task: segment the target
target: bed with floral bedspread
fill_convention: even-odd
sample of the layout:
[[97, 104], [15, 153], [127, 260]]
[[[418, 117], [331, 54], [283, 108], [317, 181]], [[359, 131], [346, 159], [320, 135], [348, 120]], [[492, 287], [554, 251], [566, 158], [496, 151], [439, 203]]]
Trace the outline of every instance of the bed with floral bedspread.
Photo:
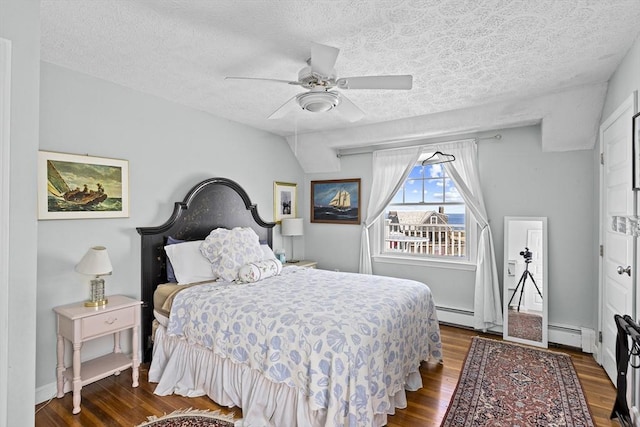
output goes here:
[[[405, 389], [416, 389], [422, 386], [419, 371], [420, 362], [442, 358], [439, 328], [433, 298], [426, 284], [403, 279], [293, 267], [287, 267], [278, 275], [252, 283], [213, 282], [190, 287], [175, 295], [164, 335], [169, 338], [197, 348], [197, 353], [210, 352], [215, 356], [211, 360], [229, 363], [258, 373], [270, 382], [299, 395], [296, 403], [308, 406], [303, 412], [310, 420], [291, 418], [287, 425], [365, 426], [384, 425], [387, 415], [404, 406]], [[204, 390], [196, 390], [207, 380], [195, 378], [184, 378], [185, 372], [202, 371], [209, 368], [185, 368], [182, 360], [171, 361], [171, 355], [156, 354], [154, 350], [153, 366], [150, 372], [150, 380], [160, 382], [155, 393], [166, 394], [177, 392], [187, 395], [210, 393], [205, 384]], [[284, 405], [272, 414], [260, 410], [255, 419], [244, 417], [246, 425], [270, 425], [274, 417], [285, 417], [278, 410], [292, 411]], [[188, 351], [176, 351], [175, 357], [199, 358]], [[189, 391], [185, 384], [200, 384]], [[230, 402], [243, 408], [243, 401]]]

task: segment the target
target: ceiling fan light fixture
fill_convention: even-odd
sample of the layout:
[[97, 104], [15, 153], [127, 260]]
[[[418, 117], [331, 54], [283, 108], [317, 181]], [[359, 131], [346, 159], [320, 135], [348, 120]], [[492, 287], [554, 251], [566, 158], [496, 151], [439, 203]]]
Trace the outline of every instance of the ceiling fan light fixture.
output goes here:
[[321, 92], [308, 92], [302, 93], [296, 96], [296, 99], [300, 107], [305, 110], [311, 112], [325, 112], [337, 107], [340, 103], [340, 97], [337, 93], [326, 91]]

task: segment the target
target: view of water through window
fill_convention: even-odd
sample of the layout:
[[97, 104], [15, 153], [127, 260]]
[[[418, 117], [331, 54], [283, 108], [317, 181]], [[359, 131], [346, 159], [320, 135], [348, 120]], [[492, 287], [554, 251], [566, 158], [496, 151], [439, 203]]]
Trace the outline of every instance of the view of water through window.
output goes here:
[[384, 216], [383, 253], [401, 253], [415, 255], [445, 257], [466, 257], [466, 206], [453, 181], [447, 175], [441, 164], [423, 166], [419, 164], [414, 167], [404, 184], [396, 194], [388, 206]]

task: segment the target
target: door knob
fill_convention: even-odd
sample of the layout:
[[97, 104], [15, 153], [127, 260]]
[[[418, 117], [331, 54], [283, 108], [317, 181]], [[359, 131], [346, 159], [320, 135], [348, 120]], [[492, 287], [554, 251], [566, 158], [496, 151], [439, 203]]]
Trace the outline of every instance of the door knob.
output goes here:
[[631, 266], [628, 266], [625, 268], [621, 266], [618, 266], [617, 269], [617, 273], [620, 275], [627, 273], [630, 277], [631, 275]]

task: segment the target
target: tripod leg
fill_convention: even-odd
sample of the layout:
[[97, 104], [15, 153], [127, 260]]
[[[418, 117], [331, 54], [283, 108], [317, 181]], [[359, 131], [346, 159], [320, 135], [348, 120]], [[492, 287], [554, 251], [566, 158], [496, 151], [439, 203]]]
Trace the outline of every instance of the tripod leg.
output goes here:
[[507, 305], [507, 309], [510, 306], [513, 299], [517, 293], [520, 285], [520, 283], [519, 282], [515, 289]]
[[528, 271], [529, 270], [525, 270], [522, 277], [523, 277], [522, 286], [520, 293], [517, 310], [519, 313], [523, 295], [523, 294], [525, 287], [526, 278], [526, 274]]
[[543, 296], [532, 275], [528, 270], [527, 272], [536, 289], [540, 297], [543, 299]]
[[[517, 294], [520, 287], [522, 284], [522, 290], [524, 289], [525, 272], [523, 272], [522, 276], [521, 276], [515, 289], [507, 305], [507, 309], [510, 306], [513, 299], [516, 295]], [[518, 310], [519, 312], [520, 303], [518, 303]], [[521, 292], [522, 295], [522, 291]]]

